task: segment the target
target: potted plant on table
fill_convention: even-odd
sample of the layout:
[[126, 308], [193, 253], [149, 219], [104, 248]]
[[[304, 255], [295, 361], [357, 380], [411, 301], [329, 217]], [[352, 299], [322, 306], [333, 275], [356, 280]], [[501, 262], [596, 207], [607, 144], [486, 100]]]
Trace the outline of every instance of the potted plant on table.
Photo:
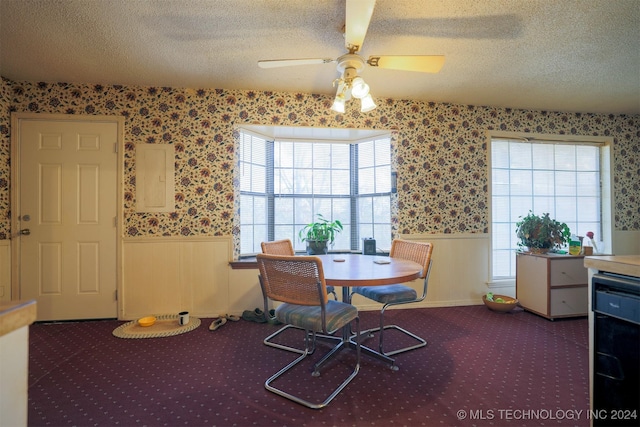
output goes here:
[[328, 244], [332, 244], [335, 239], [335, 235], [339, 232], [343, 230], [343, 226], [339, 220], [330, 221], [322, 216], [321, 214], [317, 214], [318, 220], [307, 225], [299, 231], [299, 237], [302, 242], [307, 242], [307, 254], [312, 255], [328, 253]]
[[569, 241], [571, 235], [569, 227], [564, 223], [551, 219], [548, 213], [544, 213], [541, 217], [530, 211], [524, 218], [520, 217], [520, 221], [516, 222], [516, 234], [519, 239], [518, 246], [527, 248], [527, 250], [533, 253], [545, 253], [551, 250], [559, 249]]

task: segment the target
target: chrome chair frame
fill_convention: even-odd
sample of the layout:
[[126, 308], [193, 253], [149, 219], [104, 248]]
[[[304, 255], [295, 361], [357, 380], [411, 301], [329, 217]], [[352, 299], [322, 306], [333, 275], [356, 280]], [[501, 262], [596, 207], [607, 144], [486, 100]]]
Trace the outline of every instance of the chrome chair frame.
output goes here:
[[[262, 253], [266, 254], [277, 255], [294, 256], [295, 252], [292, 243], [290, 239], [283, 239], [269, 242], [261, 242]], [[300, 354], [303, 354], [305, 350], [277, 343], [273, 341], [277, 336], [283, 333], [287, 330], [296, 327], [292, 325], [284, 325], [284, 326], [268, 336], [263, 341], [263, 343], [268, 346]], [[266, 295], [262, 281], [262, 277], [258, 275], [263, 295], [264, 311], [264, 316], [269, 320], [270, 313], [269, 304], [269, 299]], [[338, 300], [334, 289], [331, 285], [327, 287], [327, 292], [331, 293], [336, 300]]]
[[[375, 294], [384, 287], [355, 287], [351, 289], [350, 300], [355, 293], [383, 304], [380, 314], [380, 322], [378, 327], [362, 331], [362, 335], [373, 337], [375, 332], [379, 332], [379, 352], [384, 355], [389, 356], [427, 346], [427, 341], [415, 334], [395, 324], [385, 326], [384, 317], [386, 309], [392, 306], [419, 302], [424, 300], [427, 295], [429, 277], [431, 272], [433, 243], [414, 242], [398, 239], [393, 240], [389, 258], [398, 258], [410, 260], [421, 264], [423, 268], [420, 276], [423, 280], [423, 288], [420, 296], [407, 286], [399, 284], [385, 286], [388, 295]], [[384, 350], [384, 330], [395, 329], [414, 339], [417, 344], [386, 352]], [[410, 290], [415, 293], [415, 297], [408, 299], [404, 299], [400, 296], [405, 294]], [[386, 302], [381, 299], [391, 296], [391, 301]]]
[[[264, 388], [276, 394], [313, 409], [319, 409], [328, 405], [358, 374], [360, 367], [359, 315], [356, 308], [348, 303], [328, 299], [321, 259], [313, 256], [286, 256], [258, 254], [257, 259], [264, 291], [268, 298], [283, 303], [276, 308], [276, 317], [283, 323], [292, 325], [304, 331], [305, 349], [301, 355], [266, 380]], [[273, 385], [276, 380], [296, 366], [315, 350], [316, 332], [329, 335], [342, 328], [348, 328], [353, 321], [356, 326], [356, 362], [353, 370], [322, 402], [311, 402]], [[326, 359], [326, 357], [316, 364], [312, 376], [316, 377], [320, 375], [319, 368]]]

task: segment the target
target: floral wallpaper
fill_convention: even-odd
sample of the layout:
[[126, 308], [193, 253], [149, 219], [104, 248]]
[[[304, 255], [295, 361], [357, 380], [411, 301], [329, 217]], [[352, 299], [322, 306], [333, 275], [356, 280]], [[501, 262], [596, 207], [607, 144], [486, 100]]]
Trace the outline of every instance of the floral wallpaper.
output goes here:
[[[322, 95], [212, 89], [185, 89], [166, 87], [136, 87], [116, 85], [21, 82], [3, 79], [0, 92], [0, 239], [8, 239], [10, 232], [10, 112], [21, 112], [116, 115], [125, 117], [125, 183], [123, 204], [125, 221], [123, 232], [125, 236], [212, 236], [238, 234], [237, 178], [234, 173], [237, 127], [243, 124], [253, 124], [384, 129], [393, 131], [392, 163], [398, 172], [397, 210], [393, 214], [393, 230], [398, 233], [488, 233], [488, 178], [486, 130], [578, 135], [609, 136], [614, 138], [614, 167], [615, 228], [619, 230], [640, 230], [640, 116], [634, 116], [533, 111], [376, 98], [378, 108], [368, 113], [360, 113], [355, 105], [348, 105], [346, 114], [338, 114], [329, 109], [333, 99]], [[135, 145], [144, 144], [172, 144], [175, 148], [175, 211], [170, 213], [135, 213]]]
[[10, 208], [10, 149], [11, 144], [10, 139], [10, 112], [9, 83], [4, 79], [0, 77], [0, 240], [5, 240], [9, 238], [10, 232], [10, 217], [11, 213]]

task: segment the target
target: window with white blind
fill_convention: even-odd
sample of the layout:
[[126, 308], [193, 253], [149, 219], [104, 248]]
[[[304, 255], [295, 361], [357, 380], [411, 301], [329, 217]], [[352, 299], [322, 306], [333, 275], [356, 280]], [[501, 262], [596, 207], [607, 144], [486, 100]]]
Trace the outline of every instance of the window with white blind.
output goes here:
[[298, 233], [305, 225], [315, 220], [318, 213], [330, 220], [340, 220], [345, 229], [337, 235], [331, 251], [361, 251], [362, 238], [369, 237], [375, 238], [378, 248], [389, 250], [391, 242], [390, 211], [391, 179], [390, 152], [390, 138], [384, 137], [355, 143], [328, 141], [272, 141], [248, 132], [241, 132], [239, 158], [240, 176], [240, 233], [241, 255], [250, 255], [260, 252], [260, 242], [289, 238], [297, 251], [305, 251], [305, 243], [300, 241]]
[[491, 141], [491, 221], [492, 251], [491, 258], [492, 280], [515, 278], [515, 252], [517, 248], [516, 223], [530, 211], [538, 215], [549, 213], [550, 217], [567, 224], [573, 234], [584, 236], [590, 230], [601, 239], [603, 235], [602, 183], [601, 152], [604, 144], [587, 142], [531, 141], [493, 137]]

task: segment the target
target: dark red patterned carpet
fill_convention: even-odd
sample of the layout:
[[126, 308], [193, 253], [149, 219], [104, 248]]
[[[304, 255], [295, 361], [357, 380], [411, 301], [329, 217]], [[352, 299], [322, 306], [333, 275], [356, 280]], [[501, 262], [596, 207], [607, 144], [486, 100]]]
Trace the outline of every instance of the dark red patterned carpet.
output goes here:
[[[216, 331], [207, 330], [212, 319], [202, 319], [202, 325], [194, 331], [173, 337], [149, 339], [119, 339], [111, 331], [124, 322], [104, 321], [48, 324], [34, 324], [30, 331], [29, 426], [97, 425], [102, 426], [394, 426], [504, 426], [567, 425], [588, 426], [588, 328], [586, 318], [550, 321], [520, 310], [505, 314], [492, 312], [483, 306], [463, 307], [396, 310], [387, 312], [387, 319], [423, 336], [429, 341], [427, 347], [395, 356], [400, 370], [395, 372], [383, 363], [364, 357], [359, 375], [328, 407], [321, 410], [309, 409], [266, 391], [262, 383], [296, 356], [291, 353], [264, 346], [262, 341], [276, 326], [243, 321], [229, 322]], [[322, 391], [324, 383], [348, 370], [354, 352], [346, 351], [326, 368], [320, 378], [311, 377], [309, 366], [304, 366], [280, 384], [298, 392], [312, 394]], [[361, 314], [363, 326], [374, 327], [377, 312], [365, 312]], [[301, 344], [302, 338], [299, 333], [285, 337], [286, 342]], [[319, 358], [328, 348], [321, 344], [313, 357]], [[400, 343], [390, 336], [385, 338], [390, 346]], [[366, 342], [373, 346], [375, 338]]]

